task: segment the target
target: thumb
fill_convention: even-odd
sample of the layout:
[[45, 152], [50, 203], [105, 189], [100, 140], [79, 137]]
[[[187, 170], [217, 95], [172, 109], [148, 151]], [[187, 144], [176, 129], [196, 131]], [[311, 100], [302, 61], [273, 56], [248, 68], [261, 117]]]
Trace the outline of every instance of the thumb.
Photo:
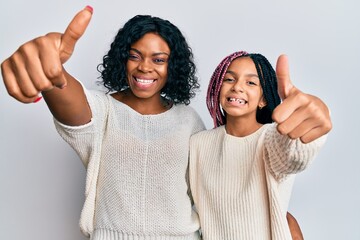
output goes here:
[[277, 61], [276, 68], [276, 74], [278, 82], [278, 92], [282, 100], [284, 100], [289, 94], [292, 88], [294, 87], [290, 79], [288, 60], [288, 59], [287, 55], [281, 54], [283, 55], [280, 55]]
[[87, 5], [84, 9], [77, 13], [68, 26], [61, 38], [60, 53], [60, 57], [61, 63], [64, 63], [69, 59], [73, 52], [76, 42], [78, 41], [85, 31], [91, 19], [93, 11], [92, 7], [88, 6]]

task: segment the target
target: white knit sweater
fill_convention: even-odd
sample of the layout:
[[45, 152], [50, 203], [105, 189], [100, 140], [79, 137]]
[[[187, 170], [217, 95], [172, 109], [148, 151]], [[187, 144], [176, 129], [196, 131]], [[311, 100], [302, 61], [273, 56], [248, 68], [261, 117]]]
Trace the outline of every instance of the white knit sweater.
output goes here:
[[302, 144], [300, 140], [292, 140], [278, 133], [275, 124], [266, 124], [254, 133], [245, 137], [235, 137], [227, 134], [224, 126], [195, 134], [191, 137], [190, 146], [190, 184], [196, 208], [199, 214], [202, 232], [204, 240], [249, 240], [253, 239], [266, 240], [280, 240], [291, 239], [290, 233], [286, 219], [286, 215], [295, 173], [302, 171], [308, 166], [325, 141], [326, 137], [322, 137], [317, 140], [307, 144]]
[[87, 168], [86, 189], [85, 193], [86, 197], [80, 220], [80, 227], [84, 234], [95, 240], [107, 240], [132, 239], [143, 240], [147, 239], [178, 240], [198, 239], [199, 220], [197, 214], [193, 211], [191, 201], [189, 197], [189, 187], [187, 171], [188, 165], [189, 140], [191, 135], [205, 128], [203, 123], [198, 115], [190, 106], [176, 105], [164, 113], [153, 115], [142, 115], [132, 109], [128, 106], [99, 91], [86, 91], [87, 98], [93, 115], [91, 122], [85, 125], [76, 127], [66, 126], [55, 120], [55, 124], [60, 135], [73, 147]]

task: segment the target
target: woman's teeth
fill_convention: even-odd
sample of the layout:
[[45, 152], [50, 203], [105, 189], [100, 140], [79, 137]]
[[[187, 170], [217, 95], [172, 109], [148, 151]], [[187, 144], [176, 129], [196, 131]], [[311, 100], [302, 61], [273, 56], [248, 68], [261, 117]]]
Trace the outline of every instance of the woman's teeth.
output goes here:
[[156, 80], [152, 79], [152, 80], [147, 79], [143, 79], [135, 78], [137, 82], [141, 83], [142, 84], [150, 84], [154, 82]]

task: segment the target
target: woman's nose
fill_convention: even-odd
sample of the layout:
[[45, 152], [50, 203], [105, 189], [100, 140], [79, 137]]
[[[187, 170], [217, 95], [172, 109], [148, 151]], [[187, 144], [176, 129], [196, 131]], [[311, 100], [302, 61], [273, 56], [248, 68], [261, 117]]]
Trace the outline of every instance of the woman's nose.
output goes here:
[[143, 72], [147, 72], [152, 71], [152, 62], [151, 64], [150, 60], [145, 59], [141, 61], [138, 66], [138, 69]]

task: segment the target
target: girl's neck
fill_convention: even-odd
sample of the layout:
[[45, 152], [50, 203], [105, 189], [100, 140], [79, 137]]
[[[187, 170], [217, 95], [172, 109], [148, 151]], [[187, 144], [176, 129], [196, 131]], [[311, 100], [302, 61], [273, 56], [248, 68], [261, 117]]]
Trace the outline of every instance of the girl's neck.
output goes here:
[[113, 97], [117, 100], [127, 105], [139, 113], [143, 115], [150, 115], [163, 113], [171, 108], [171, 104], [160, 96], [160, 94], [152, 96], [151, 98], [140, 98], [134, 95], [131, 91], [131, 90], [128, 89], [123, 91], [112, 94]]
[[249, 119], [241, 118], [227, 118], [227, 121], [225, 127], [227, 134], [238, 137], [245, 137], [257, 131], [263, 124], [259, 123], [256, 121], [250, 121]]

